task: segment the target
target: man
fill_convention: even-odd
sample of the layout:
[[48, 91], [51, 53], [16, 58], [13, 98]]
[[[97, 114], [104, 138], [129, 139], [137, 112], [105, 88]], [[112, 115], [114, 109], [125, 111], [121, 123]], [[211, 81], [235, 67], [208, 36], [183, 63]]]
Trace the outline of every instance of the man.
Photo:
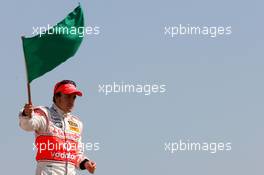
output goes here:
[[76, 96], [82, 96], [82, 92], [77, 89], [75, 82], [68, 80], [63, 80], [55, 85], [53, 100], [54, 103], [51, 108], [39, 106], [34, 108], [31, 104], [26, 104], [19, 115], [19, 126], [26, 131], [35, 131], [35, 143], [37, 150], [36, 158], [37, 162], [36, 175], [76, 175], [75, 168], [83, 170], [87, 170], [93, 174], [96, 168], [96, 163], [83, 155], [83, 146], [81, 143], [81, 135], [83, 126], [81, 121], [77, 117], [72, 115], [71, 113], [73, 109]]

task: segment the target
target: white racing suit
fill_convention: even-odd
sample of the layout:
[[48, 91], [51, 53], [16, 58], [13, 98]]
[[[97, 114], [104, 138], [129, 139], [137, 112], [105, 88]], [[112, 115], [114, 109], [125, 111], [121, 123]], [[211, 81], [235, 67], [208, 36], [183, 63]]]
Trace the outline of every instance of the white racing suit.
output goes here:
[[81, 142], [82, 122], [78, 118], [74, 116], [69, 113], [64, 113], [60, 110], [54, 103], [51, 108], [45, 107], [35, 107], [31, 118], [22, 114], [24, 113], [20, 111], [19, 118], [19, 123], [20, 127], [26, 131], [35, 131], [35, 146], [37, 149], [36, 160], [37, 162], [36, 175], [76, 175], [75, 168], [80, 169], [85, 169], [84, 163], [89, 160], [83, 153], [83, 146]]

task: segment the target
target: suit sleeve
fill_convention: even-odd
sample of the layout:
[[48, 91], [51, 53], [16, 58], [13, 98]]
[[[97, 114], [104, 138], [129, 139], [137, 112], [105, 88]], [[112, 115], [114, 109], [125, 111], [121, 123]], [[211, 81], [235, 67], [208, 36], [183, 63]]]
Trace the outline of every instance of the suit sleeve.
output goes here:
[[23, 130], [28, 131], [45, 131], [47, 127], [48, 122], [47, 121], [47, 117], [46, 113], [43, 109], [39, 108], [35, 108], [32, 114], [32, 115], [31, 119], [30, 117], [23, 114], [23, 110], [20, 111], [19, 116], [19, 125]]
[[[82, 139], [80, 138], [78, 142], [78, 159], [76, 164], [76, 168], [83, 170], [85, 169], [84, 164], [87, 161], [89, 161], [89, 158], [84, 155], [84, 150], [85, 146], [83, 142], [82, 144]], [[80, 123], [80, 130], [82, 134], [82, 132], [83, 126], [81, 121]]]

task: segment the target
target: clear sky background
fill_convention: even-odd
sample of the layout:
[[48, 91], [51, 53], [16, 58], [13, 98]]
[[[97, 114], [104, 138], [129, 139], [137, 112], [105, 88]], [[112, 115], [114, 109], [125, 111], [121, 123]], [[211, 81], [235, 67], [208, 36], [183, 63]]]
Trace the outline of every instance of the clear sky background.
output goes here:
[[[84, 12], [86, 26], [100, 26], [100, 35], [90, 35], [86, 36], [78, 52], [74, 57], [51, 72], [33, 81], [31, 85], [33, 104], [49, 106], [52, 104], [52, 92], [54, 84], [63, 79], [74, 79], [85, 96], [78, 98], [74, 113], [80, 116], [84, 124], [83, 142], [100, 142], [100, 150], [85, 152], [97, 162], [96, 175], [114, 174], [119, 175], [173, 175], [177, 174], [188, 175], [236, 175], [259, 175], [264, 174], [263, 164], [264, 160], [263, 118], [264, 114], [264, 77], [263, 43], [264, 39], [263, 2], [259, 0], [247, 1], [232, 1], [226, 0], [218, 1], [200, 0], [175, 1], [170, 0], [156, 1], [147, 0], [143, 1], [137, 0], [131, 1], [118, 0], [98, 1], [80, 1]], [[33, 31], [31, 27], [53, 25], [60, 21], [78, 5], [78, 1], [40, 1], [32, 0], [22, 1], [6, 0], [1, 2], [0, 54], [2, 59], [0, 72], [1, 78], [1, 129], [0, 155], [1, 174], [35, 174], [35, 157], [32, 144], [34, 140], [33, 134], [21, 130], [18, 125], [18, 112], [27, 100], [25, 70], [21, 39], [22, 35], [30, 36]], [[170, 38], [164, 34], [164, 27], [178, 24], [205, 26], [232, 26], [232, 34], [215, 38], [204, 36], [186, 36]], [[98, 85], [111, 83], [115, 81], [136, 84], [166, 84], [166, 93], [147, 96], [140, 94], [112, 94], [108, 96], [98, 92]], [[180, 140], [200, 142], [232, 142], [232, 151], [213, 154], [207, 152], [180, 152], [172, 154], [164, 151], [164, 142], [176, 142]], [[88, 174], [83, 171], [79, 174]]]

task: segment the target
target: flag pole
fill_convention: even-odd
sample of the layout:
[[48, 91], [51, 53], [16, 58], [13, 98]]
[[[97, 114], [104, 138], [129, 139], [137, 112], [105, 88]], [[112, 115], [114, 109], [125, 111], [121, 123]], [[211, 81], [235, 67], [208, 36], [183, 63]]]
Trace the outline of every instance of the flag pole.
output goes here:
[[30, 84], [31, 83], [27, 82], [27, 86], [28, 96], [28, 104], [32, 105], [31, 97]]
[[27, 86], [28, 100], [28, 104], [32, 105], [31, 95], [30, 84], [29, 80], [28, 79], [28, 68], [26, 62], [25, 53], [23, 44], [23, 40], [24, 36], [21, 37], [22, 41], [23, 50], [24, 56], [25, 66], [27, 81]]

